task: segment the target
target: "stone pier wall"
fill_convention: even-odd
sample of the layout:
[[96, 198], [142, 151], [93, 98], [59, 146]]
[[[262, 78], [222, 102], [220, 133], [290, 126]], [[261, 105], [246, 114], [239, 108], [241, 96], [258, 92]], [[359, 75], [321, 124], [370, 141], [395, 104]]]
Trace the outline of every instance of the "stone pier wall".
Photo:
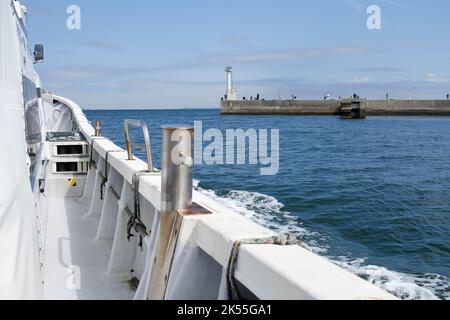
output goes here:
[[[221, 110], [222, 114], [262, 115], [340, 115], [341, 105], [343, 101], [333, 100], [261, 100], [258, 101], [255, 100], [251, 101], [221, 101]], [[450, 101], [446, 100], [358, 100], [365, 109], [367, 115], [435, 115], [450, 116]]]

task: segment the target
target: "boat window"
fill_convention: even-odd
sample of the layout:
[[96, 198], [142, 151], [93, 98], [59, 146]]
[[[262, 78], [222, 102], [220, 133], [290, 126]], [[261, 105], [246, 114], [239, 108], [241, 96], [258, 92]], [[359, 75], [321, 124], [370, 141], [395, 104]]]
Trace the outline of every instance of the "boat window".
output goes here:
[[23, 76], [23, 97], [25, 114], [26, 136], [27, 142], [30, 148], [33, 144], [40, 143], [41, 139], [40, 112], [38, 103], [37, 90], [35, 83]]
[[56, 172], [60, 173], [73, 172], [78, 172], [78, 163], [76, 162], [59, 162], [61, 163], [56, 163]]
[[62, 146], [57, 146], [57, 154], [60, 155], [82, 155], [83, 153], [83, 146], [81, 145], [60, 145]]

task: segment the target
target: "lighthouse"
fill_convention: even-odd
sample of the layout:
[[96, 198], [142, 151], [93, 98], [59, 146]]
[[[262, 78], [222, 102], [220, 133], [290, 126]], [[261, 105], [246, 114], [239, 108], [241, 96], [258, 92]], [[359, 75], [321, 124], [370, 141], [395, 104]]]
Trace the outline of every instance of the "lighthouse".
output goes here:
[[232, 66], [228, 66], [225, 69], [226, 74], [227, 72], [227, 85], [226, 96], [226, 100], [237, 100], [237, 93], [236, 89], [234, 89], [233, 85], [233, 81]]

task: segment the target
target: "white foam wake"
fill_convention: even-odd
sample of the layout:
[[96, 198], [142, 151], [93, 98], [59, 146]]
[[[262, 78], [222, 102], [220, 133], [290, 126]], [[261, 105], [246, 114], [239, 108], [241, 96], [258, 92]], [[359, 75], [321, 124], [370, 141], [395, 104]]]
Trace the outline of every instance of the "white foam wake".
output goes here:
[[198, 191], [205, 194], [231, 209], [249, 218], [257, 223], [275, 231], [280, 232], [287, 231], [296, 235], [314, 252], [323, 255], [332, 262], [378, 286], [402, 299], [411, 300], [429, 300], [438, 299], [437, 292], [446, 299], [450, 299], [450, 283], [449, 279], [443, 276], [433, 274], [413, 275], [401, 273], [389, 270], [385, 267], [365, 264], [365, 259], [353, 259], [346, 257], [340, 257], [336, 258], [327, 256], [328, 247], [321, 242], [320, 246], [316, 239], [325, 240], [322, 236], [316, 232], [312, 232], [304, 228], [299, 218], [288, 212], [282, 210], [285, 206], [275, 198], [270, 196], [255, 192], [241, 191], [231, 191], [224, 196], [219, 196], [216, 192], [198, 187], [199, 181], [195, 181], [194, 184]]
[[438, 300], [437, 291], [441, 291], [442, 294], [450, 289], [448, 279], [442, 276], [432, 274], [414, 275], [396, 272], [381, 266], [371, 265], [367, 265], [364, 259], [358, 259], [350, 260], [344, 256], [341, 261], [330, 259], [331, 261], [345, 269], [365, 279], [374, 285], [378, 286], [402, 299], [409, 300]]

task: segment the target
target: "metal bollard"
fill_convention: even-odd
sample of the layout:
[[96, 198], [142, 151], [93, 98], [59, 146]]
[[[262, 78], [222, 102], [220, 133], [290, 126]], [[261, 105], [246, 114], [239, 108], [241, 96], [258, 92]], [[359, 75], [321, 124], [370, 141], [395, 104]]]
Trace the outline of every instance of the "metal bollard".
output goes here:
[[163, 126], [162, 159], [161, 206], [159, 240], [157, 244], [155, 258], [151, 276], [151, 282], [149, 285], [149, 293], [148, 298], [152, 300], [159, 300], [164, 299], [170, 275], [176, 247], [184, 214], [192, 211], [193, 166], [194, 134], [194, 128], [189, 126]]
[[174, 219], [178, 212], [192, 210], [193, 168], [194, 127], [183, 127], [165, 126], [163, 129], [163, 137], [162, 174], [161, 201], [161, 239], [165, 253], [169, 240], [170, 232]]

